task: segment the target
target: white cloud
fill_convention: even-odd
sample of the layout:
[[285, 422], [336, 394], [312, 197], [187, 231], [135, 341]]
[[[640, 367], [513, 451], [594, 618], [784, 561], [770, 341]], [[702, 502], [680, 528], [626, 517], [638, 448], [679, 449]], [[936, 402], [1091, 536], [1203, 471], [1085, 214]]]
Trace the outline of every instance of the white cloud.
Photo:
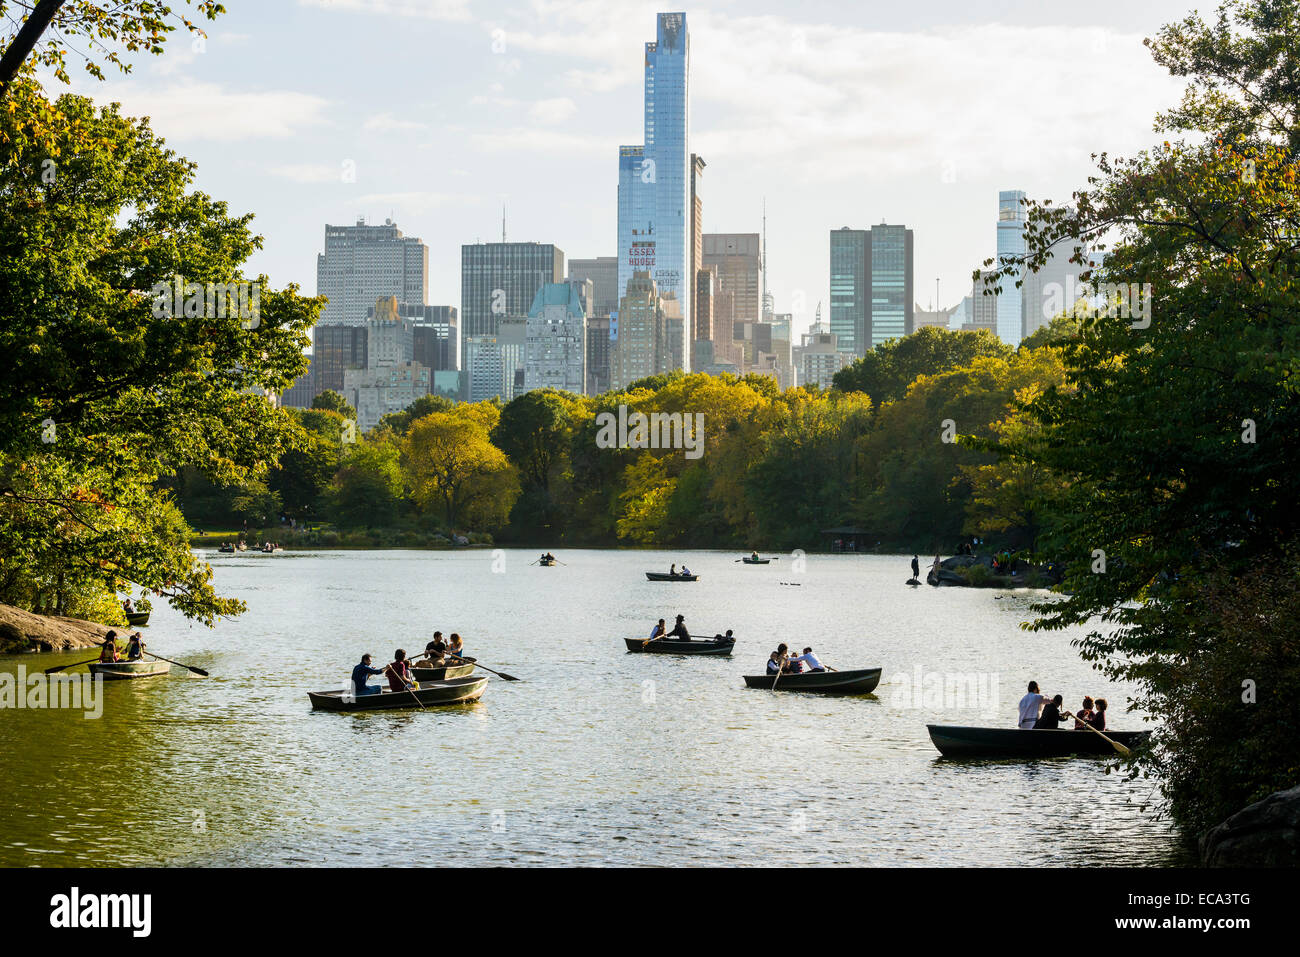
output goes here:
[[336, 167], [323, 164], [292, 164], [273, 167], [268, 171], [273, 175], [296, 182], [306, 184], [337, 183], [342, 182], [342, 167]]
[[304, 128], [324, 122], [323, 113], [329, 102], [323, 98], [290, 90], [274, 90], [255, 92], [232, 92], [215, 83], [184, 81], [167, 86], [145, 85], [129, 80], [98, 85], [87, 91], [99, 102], [118, 101], [127, 115], [149, 117], [152, 128], [163, 136], [183, 139], [232, 141], [261, 138], [285, 138], [295, 135]]
[[427, 124], [417, 121], [400, 119], [389, 112], [382, 112], [366, 119], [363, 125], [364, 130], [372, 132], [404, 132], [427, 131]]
[[335, 10], [369, 15], [384, 14], [454, 22], [468, 21], [472, 19], [469, 9], [469, 0], [299, 0], [299, 5], [327, 10]]
[[576, 104], [570, 99], [566, 97], [539, 100], [533, 103], [529, 112], [532, 119], [538, 123], [549, 124], [560, 124], [577, 113]]

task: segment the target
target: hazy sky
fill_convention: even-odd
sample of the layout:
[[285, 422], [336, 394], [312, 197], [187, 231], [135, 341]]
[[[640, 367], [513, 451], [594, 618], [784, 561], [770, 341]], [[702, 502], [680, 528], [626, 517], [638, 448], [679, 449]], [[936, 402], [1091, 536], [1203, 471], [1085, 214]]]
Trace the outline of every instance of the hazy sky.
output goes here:
[[1141, 39], [1191, 10], [1189, 0], [1096, 0], [1065, 5], [1039, 1], [886, 3], [744, 0], [683, 7], [612, 0], [225, 0], [230, 11], [212, 26], [205, 50], [197, 53], [180, 33], [164, 57], [142, 59], [131, 76], [100, 84], [78, 80], [75, 87], [149, 117], [171, 147], [199, 164], [198, 187], [251, 213], [267, 247], [249, 265], [281, 286], [293, 280], [311, 294], [325, 224], [389, 218], [430, 246], [430, 302], [459, 304], [459, 245], [500, 238], [502, 200], [508, 204], [508, 238], [556, 243], [569, 258], [616, 254], [617, 146], [642, 142], [642, 46], [654, 37], [656, 10], [686, 9], [691, 35], [691, 147], [705, 158], [704, 216], [706, 232], [759, 231], [763, 196], [768, 200], [769, 287], [781, 312], [794, 311], [797, 327], [809, 324], [818, 301], [828, 300], [828, 230], [900, 222], [915, 230], [916, 299], [928, 307], [939, 277], [941, 302], [948, 306], [970, 290], [969, 271], [994, 252], [997, 190], [1016, 187], [1063, 202], [1087, 180], [1092, 152], [1130, 153], [1155, 141], [1152, 116], [1178, 99], [1180, 86], [1152, 63]]

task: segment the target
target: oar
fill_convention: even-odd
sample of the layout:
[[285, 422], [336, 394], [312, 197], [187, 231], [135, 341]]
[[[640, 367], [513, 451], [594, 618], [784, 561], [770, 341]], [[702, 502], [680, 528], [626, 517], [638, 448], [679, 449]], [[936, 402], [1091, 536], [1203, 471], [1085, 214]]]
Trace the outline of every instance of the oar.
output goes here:
[[1101, 737], [1114, 748], [1116, 752], [1122, 756], [1127, 757], [1131, 755], [1131, 749], [1109, 737], [1086, 721], [1081, 721], [1084, 727]]
[[207, 678], [210, 674], [205, 670], [176, 661], [162, 657], [150, 652], [144, 651], [143, 653], [151, 657], [171, 663], [187, 669], [194, 673]]
[[785, 660], [783, 656], [777, 672], [776, 672], [771, 690], [775, 691], [777, 683], [783, 671]]
[[416, 702], [423, 710], [427, 710], [412, 687], [412, 683], [405, 680], [393, 670], [391, 664], [386, 664], [384, 670], [396, 677], [406, 685], [407, 692], [411, 694]]
[[473, 664], [477, 667], [496, 675], [508, 681], [519, 681], [520, 679], [514, 676], [488, 668], [478, 663], [477, 660], [470, 662], [466, 659], [460, 656], [450, 652], [446, 652], [445, 654], [459, 661]]
[[[79, 662], [58, 666], [44, 670], [44, 674], [50, 674], [58, 672], [65, 669], [87, 664], [97, 662], [101, 659], [97, 658]], [[99, 643], [101, 647], [108, 643], [107, 639]]]

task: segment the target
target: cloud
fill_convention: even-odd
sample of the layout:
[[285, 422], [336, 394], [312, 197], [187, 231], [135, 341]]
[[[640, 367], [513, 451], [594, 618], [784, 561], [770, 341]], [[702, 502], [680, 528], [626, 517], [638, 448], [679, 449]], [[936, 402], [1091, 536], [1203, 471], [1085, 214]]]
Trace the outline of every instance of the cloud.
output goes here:
[[404, 192], [372, 193], [363, 195], [355, 201], [358, 205], [385, 207], [400, 211], [400, 215], [405, 216], [427, 212], [434, 209], [455, 205], [478, 205], [481, 201], [481, 197], [471, 194], [461, 193], [444, 193], [428, 191], [402, 191]]
[[331, 166], [324, 164], [291, 164], [273, 167], [269, 171], [272, 175], [303, 184], [342, 183], [342, 167]]
[[544, 124], [556, 124], [561, 123], [573, 116], [577, 111], [576, 105], [570, 98], [554, 98], [539, 100], [533, 103], [529, 111], [530, 116], [534, 121]]
[[404, 132], [425, 131], [429, 130], [427, 124], [417, 121], [400, 119], [388, 112], [383, 112], [367, 118], [364, 122], [363, 130], [373, 132]]
[[339, 11], [369, 15], [380, 15], [384, 14], [451, 22], [460, 22], [472, 20], [469, 0], [299, 0], [299, 5], [331, 11]]
[[148, 86], [129, 80], [98, 85], [89, 91], [98, 102], [119, 101], [128, 116], [148, 116], [154, 130], [168, 138], [233, 141], [262, 138], [282, 139], [296, 135], [304, 128], [322, 123], [328, 101], [320, 97], [291, 90], [274, 90], [255, 92], [232, 92], [215, 83], [184, 81], [166, 86]]

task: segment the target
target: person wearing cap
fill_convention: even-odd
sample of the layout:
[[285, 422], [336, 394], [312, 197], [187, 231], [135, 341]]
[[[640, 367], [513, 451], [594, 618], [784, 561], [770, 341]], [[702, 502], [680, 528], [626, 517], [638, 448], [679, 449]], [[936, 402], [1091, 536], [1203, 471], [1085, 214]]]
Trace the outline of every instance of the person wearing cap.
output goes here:
[[367, 684], [368, 677], [380, 675], [384, 672], [380, 669], [376, 669], [371, 666], [372, 656], [368, 653], [363, 655], [358, 665], [354, 667], [351, 680], [355, 695], [360, 696], [381, 693], [381, 687]]
[[689, 641], [691, 637], [684, 623], [684, 616], [679, 613], [676, 617], [676, 622], [674, 627], [668, 635], [669, 638], [674, 638], [685, 641]]

